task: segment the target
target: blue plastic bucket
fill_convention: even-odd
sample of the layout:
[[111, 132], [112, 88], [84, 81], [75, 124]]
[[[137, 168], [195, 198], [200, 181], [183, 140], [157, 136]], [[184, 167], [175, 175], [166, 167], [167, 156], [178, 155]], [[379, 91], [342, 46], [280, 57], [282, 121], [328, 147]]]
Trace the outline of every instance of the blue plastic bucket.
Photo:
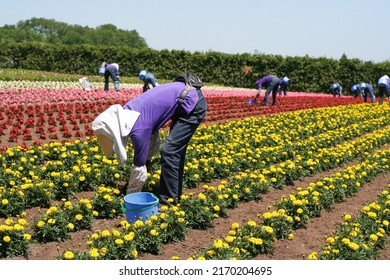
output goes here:
[[257, 101], [255, 100], [249, 99], [248, 102], [248, 104], [252, 105], [257, 104]]
[[104, 75], [105, 73], [105, 67], [100, 67], [99, 70], [99, 75]]
[[142, 219], [142, 221], [146, 221], [148, 219], [153, 215], [158, 215], [158, 208], [159, 200], [154, 194], [147, 192], [137, 192], [129, 194], [124, 197], [124, 203], [126, 216], [126, 220], [130, 223], [132, 223], [138, 220]]

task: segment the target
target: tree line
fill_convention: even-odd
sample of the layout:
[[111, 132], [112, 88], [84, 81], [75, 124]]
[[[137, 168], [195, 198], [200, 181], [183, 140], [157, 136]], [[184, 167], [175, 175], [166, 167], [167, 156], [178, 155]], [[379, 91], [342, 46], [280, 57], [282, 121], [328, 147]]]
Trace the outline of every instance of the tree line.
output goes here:
[[127, 47], [139, 49], [149, 48], [144, 38], [141, 37], [136, 30], [128, 30], [118, 29], [114, 24], [106, 24], [91, 28], [87, 26], [76, 25], [72, 25], [65, 23], [56, 21], [52, 19], [38, 18], [35, 17], [27, 20], [20, 21], [15, 25], [5, 25], [0, 28], [0, 42], [7, 43], [36, 42], [53, 44], [76, 45], [104, 45], [116, 47]]

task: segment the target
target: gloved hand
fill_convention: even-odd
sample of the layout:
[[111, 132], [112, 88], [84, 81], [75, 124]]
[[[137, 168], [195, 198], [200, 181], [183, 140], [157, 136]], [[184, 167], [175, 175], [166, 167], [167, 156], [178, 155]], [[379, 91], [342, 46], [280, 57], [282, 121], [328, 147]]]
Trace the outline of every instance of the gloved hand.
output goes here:
[[127, 187], [126, 194], [143, 191], [142, 190], [142, 189], [147, 179], [147, 169], [145, 165], [143, 166], [133, 166], [131, 172]]

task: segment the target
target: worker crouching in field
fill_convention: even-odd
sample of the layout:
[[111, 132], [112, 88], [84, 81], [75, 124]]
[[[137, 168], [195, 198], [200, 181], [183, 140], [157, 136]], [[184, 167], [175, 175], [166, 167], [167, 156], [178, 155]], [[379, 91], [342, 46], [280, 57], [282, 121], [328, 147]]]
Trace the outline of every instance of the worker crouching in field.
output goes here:
[[255, 83], [256, 87], [258, 88], [258, 92], [252, 102], [256, 102], [257, 98], [260, 96], [262, 88], [265, 87], [267, 88], [265, 94], [265, 98], [263, 101], [264, 104], [268, 106], [269, 104], [270, 98], [269, 96], [272, 91], [272, 106], [276, 106], [277, 91], [278, 93], [280, 79], [275, 75], [268, 75], [259, 80], [258, 79]]
[[146, 165], [148, 158], [158, 151], [160, 138], [155, 135], [166, 122], [171, 119], [170, 133], [161, 146], [160, 152], [161, 156], [161, 169], [159, 195], [160, 204], [167, 205], [179, 203], [182, 192], [183, 175], [186, 151], [189, 142], [199, 125], [205, 117], [207, 108], [206, 101], [200, 88], [188, 87], [185, 82], [175, 81], [151, 89], [129, 101], [123, 106], [117, 104], [110, 107], [96, 118], [92, 124], [92, 128], [103, 151], [107, 156], [115, 153], [120, 164], [124, 165], [127, 159], [126, 149], [127, 141], [131, 139], [134, 152], [132, 169], [127, 187], [127, 194], [141, 191], [147, 179], [147, 169]]
[[119, 70], [119, 66], [117, 63], [113, 63], [109, 64], [105, 62], [103, 62], [101, 67], [99, 70], [99, 75], [104, 76], [104, 90], [107, 91], [109, 90], [109, 78], [111, 77], [112, 80], [114, 84], [114, 87], [116, 91], [120, 91], [120, 83]]

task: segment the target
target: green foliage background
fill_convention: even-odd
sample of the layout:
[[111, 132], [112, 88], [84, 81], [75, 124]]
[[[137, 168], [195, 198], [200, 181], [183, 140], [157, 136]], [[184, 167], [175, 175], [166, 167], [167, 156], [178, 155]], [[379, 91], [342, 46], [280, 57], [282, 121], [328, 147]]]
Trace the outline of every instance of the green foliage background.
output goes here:
[[145, 69], [154, 73], [158, 80], [171, 80], [182, 71], [191, 71], [197, 74], [206, 83], [237, 87], [254, 88], [254, 82], [267, 74], [275, 74], [281, 77], [288, 76], [290, 80], [289, 90], [293, 91], [314, 92], [330, 92], [330, 85], [335, 82], [339, 82], [343, 87], [343, 92], [348, 93], [353, 84], [364, 82], [373, 84], [375, 91], [378, 79], [385, 74], [390, 74], [390, 61], [378, 63], [347, 58], [345, 54], [339, 59], [335, 59], [323, 57], [315, 58], [307, 56], [302, 57], [244, 53], [240, 54], [227, 54], [213, 51], [207, 52], [189, 52], [181, 50], [163, 50], [159, 51], [149, 48], [144, 40], [134, 31], [119, 30], [115, 26], [108, 24], [94, 29], [78, 26], [71, 26], [51, 20], [39, 19], [33, 19], [25, 22], [21, 22], [16, 26], [7, 26], [0, 28], [0, 68], [8, 68], [47, 71], [69, 74], [96, 75], [99, 67], [103, 61], [119, 63], [121, 76], [137, 77], [140, 70]]

